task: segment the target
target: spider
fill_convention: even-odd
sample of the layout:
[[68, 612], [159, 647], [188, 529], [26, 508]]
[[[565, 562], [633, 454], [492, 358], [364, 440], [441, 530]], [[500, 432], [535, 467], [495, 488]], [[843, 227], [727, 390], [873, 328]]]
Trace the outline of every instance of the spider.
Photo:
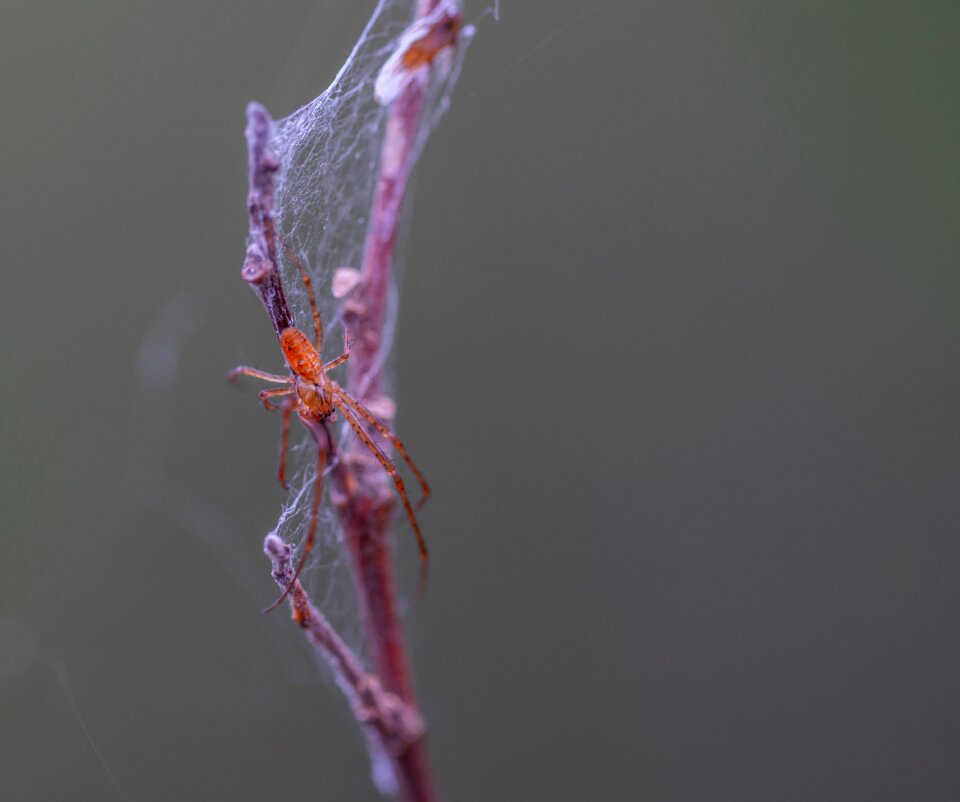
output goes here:
[[[300, 262], [288, 248], [288, 253], [294, 261], [306, 289], [314, 321], [315, 344], [298, 328], [292, 326], [280, 331], [279, 340], [291, 374], [285, 376], [268, 373], [248, 366], [238, 366], [228, 373], [228, 381], [243, 375], [286, 386], [261, 391], [258, 396], [266, 409], [283, 411], [278, 477], [281, 484], [286, 489], [285, 471], [291, 413], [295, 410], [303, 422], [324, 422], [338, 410], [359, 438], [393, 480], [416, 538], [424, 569], [430, 556], [403, 481], [396, 467], [366, 428], [371, 427], [396, 448], [418, 481], [422, 494], [418, 507], [430, 496], [429, 486], [402, 443], [389, 427], [375, 416], [327, 373], [345, 362], [350, 358], [350, 331], [345, 331], [344, 353], [324, 365], [322, 358], [323, 330], [310, 279]], [[318, 445], [318, 458], [315, 485], [307, 536], [303, 552], [291, 581], [282, 595], [265, 612], [271, 611], [287, 597], [292, 590], [314, 545], [322, 491], [322, 478], [326, 463], [326, 452]], [[272, 402], [279, 398], [284, 399], [280, 405]]]
[[446, 58], [455, 45], [462, 26], [462, 12], [453, 2], [440, 2], [430, 14], [412, 23], [401, 35], [396, 49], [384, 64], [375, 81], [374, 90], [375, 99], [382, 105], [388, 105], [394, 101], [417, 75], [422, 75], [436, 60]]

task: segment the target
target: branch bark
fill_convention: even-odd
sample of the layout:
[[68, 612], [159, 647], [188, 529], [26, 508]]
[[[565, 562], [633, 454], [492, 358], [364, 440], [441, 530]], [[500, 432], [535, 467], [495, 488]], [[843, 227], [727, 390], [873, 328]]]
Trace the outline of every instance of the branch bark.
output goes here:
[[[377, 184], [366, 238], [359, 290], [343, 312], [356, 344], [348, 369], [348, 389], [363, 402], [378, 398], [381, 393], [381, 346], [396, 247], [408, 182], [417, 157], [417, 146], [430, 72], [423, 72], [417, 80], [412, 80], [387, 109], [386, 131], [381, 151]], [[350, 554], [376, 664], [385, 687], [418, 711], [418, 707], [404, 636], [397, 607], [397, 596], [389, 537], [390, 524], [396, 504], [392, 483], [361, 443], [354, 441], [344, 457], [358, 481], [352, 487], [339, 486], [334, 495]], [[430, 802], [438, 798], [427, 755], [424, 738], [410, 745], [400, 759], [406, 797], [417, 802]], [[422, 19], [439, 7], [441, 0], [419, 0], [415, 18]]]

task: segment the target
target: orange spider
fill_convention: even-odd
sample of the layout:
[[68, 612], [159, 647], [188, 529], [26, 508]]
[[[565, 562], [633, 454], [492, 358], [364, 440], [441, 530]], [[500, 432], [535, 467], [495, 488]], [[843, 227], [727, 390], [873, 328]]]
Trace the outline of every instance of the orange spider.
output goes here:
[[[285, 474], [290, 418], [294, 408], [303, 421], [321, 422], [329, 419], [337, 409], [383, 468], [392, 478], [416, 537], [424, 567], [429, 556], [417, 519], [398, 470], [360, 420], [373, 428], [396, 448], [417, 479], [422, 491], [421, 506], [430, 495], [429, 486], [397, 436], [344, 388], [327, 375], [328, 371], [346, 362], [350, 355], [349, 331], [345, 333], [345, 353], [324, 365], [322, 361], [322, 326], [309, 276], [293, 253], [288, 250], [304, 282], [313, 316], [316, 339], [315, 346], [302, 331], [292, 326], [280, 331], [280, 343], [291, 374], [286, 376], [272, 374], [247, 366], [238, 366], [227, 374], [231, 381], [242, 374], [287, 386], [260, 391], [259, 398], [267, 410], [282, 410], [283, 420], [278, 475], [281, 484], [286, 488]], [[318, 446], [318, 462], [308, 532], [303, 551], [292, 580], [280, 598], [264, 611], [269, 612], [281, 603], [292, 590], [314, 545], [322, 490], [322, 478], [326, 462], [326, 452]], [[275, 405], [270, 399], [285, 397], [281, 405]]]
[[374, 97], [382, 105], [390, 105], [416, 76], [425, 74], [436, 60], [450, 53], [455, 46], [462, 26], [462, 13], [457, 5], [451, 2], [439, 2], [432, 12], [412, 23], [401, 35], [394, 51], [381, 68], [374, 85]]

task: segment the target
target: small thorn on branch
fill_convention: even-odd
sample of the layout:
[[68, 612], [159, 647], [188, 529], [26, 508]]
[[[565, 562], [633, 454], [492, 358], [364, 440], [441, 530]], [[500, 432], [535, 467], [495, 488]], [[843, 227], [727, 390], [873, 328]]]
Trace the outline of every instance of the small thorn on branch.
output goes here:
[[272, 264], [268, 260], [264, 260], [257, 249], [250, 249], [247, 253], [247, 257], [243, 265], [241, 272], [243, 279], [251, 284], [259, 284], [268, 278], [273, 268]]
[[349, 267], [340, 267], [335, 270], [331, 288], [333, 296], [338, 299], [344, 298], [354, 290], [362, 281], [362, 277], [360, 271], [355, 268]]

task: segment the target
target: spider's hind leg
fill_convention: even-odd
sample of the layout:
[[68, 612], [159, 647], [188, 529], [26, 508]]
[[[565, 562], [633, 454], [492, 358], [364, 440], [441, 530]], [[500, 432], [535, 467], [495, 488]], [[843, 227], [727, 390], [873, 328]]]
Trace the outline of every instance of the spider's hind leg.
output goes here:
[[289, 486], [285, 478], [290, 424], [291, 415], [295, 406], [295, 400], [291, 397], [287, 397], [281, 407], [282, 411], [282, 429], [278, 462], [278, 479], [284, 490], [289, 490]]
[[[425, 576], [425, 570], [429, 560], [429, 553], [413, 508], [410, 502], [402, 477], [395, 466], [363, 426], [350, 405], [344, 401], [347, 397], [342, 388], [335, 396], [339, 410], [366, 447], [374, 456], [393, 481], [414, 532], [417, 542], [423, 568], [422, 576]], [[354, 400], [349, 399], [358, 406], [363, 406]]]
[[431, 492], [428, 484], [423, 475], [408, 453], [400, 438], [385, 424], [370, 412], [361, 402], [354, 398], [344, 389], [337, 384], [335, 391], [338, 397], [372, 426], [397, 449], [416, 478], [421, 490], [422, 495], [416, 506], [418, 512], [429, 497]]
[[[323, 490], [323, 477], [327, 462], [328, 456], [332, 448], [321, 448], [318, 442], [318, 449], [314, 490], [311, 506], [307, 537], [304, 543], [303, 552], [297, 564], [293, 578], [282, 595], [262, 612], [268, 613], [280, 605], [295, 588], [302, 570], [314, 546], [319, 519], [319, 513]], [[333, 446], [327, 429], [328, 446]]]
[[342, 355], [331, 361], [324, 366], [324, 371], [328, 371], [336, 367], [345, 362], [349, 359], [351, 351], [351, 341], [349, 331], [350, 330], [344, 329], [344, 351]]
[[297, 256], [288, 246], [284, 244], [284, 248], [295, 264], [303, 282], [308, 298], [314, 322], [316, 351], [322, 355], [323, 343], [323, 330], [321, 321], [314, 294], [310, 277]]

